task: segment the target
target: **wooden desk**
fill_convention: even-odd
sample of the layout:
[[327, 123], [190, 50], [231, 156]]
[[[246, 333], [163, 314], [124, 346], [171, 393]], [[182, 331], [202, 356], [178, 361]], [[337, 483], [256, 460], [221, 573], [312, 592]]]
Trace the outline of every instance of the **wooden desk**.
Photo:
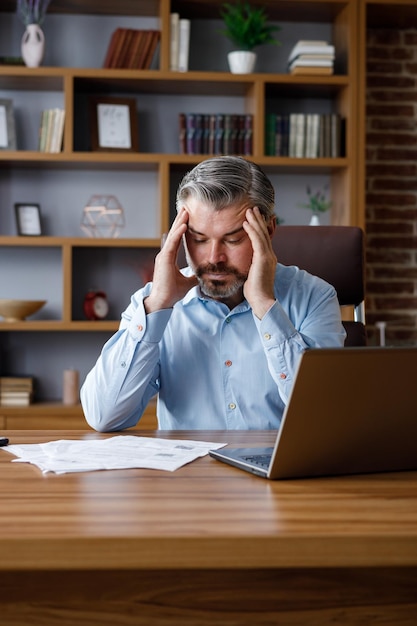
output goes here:
[[[106, 626], [134, 625], [233, 626], [276, 624], [307, 626], [370, 624], [400, 626], [417, 624], [417, 472], [274, 482], [252, 476], [206, 457], [172, 473], [147, 470], [124, 470], [61, 475], [44, 475], [32, 465], [11, 462], [9, 454], [0, 451], [0, 623], [4, 626]], [[258, 445], [271, 444], [275, 433], [201, 432], [151, 433], [145, 434], [230, 442], [239, 445], [254, 441]], [[6, 434], [13, 443], [35, 443], [54, 439], [108, 436], [82, 431], [10, 431]]]

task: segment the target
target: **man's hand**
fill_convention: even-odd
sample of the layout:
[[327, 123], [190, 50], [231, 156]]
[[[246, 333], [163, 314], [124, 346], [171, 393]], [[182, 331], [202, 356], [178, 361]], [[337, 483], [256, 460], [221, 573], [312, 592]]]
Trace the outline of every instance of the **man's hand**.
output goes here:
[[170, 308], [186, 294], [198, 282], [195, 276], [186, 277], [181, 274], [177, 265], [177, 256], [182, 237], [182, 235], [187, 231], [188, 213], [184, 207], [178, 213], [167, 236], [164, 244], [161, 250], [156, 257], [154, 270], [152, 290], [150, 295], [144, 300], [145, 311], [148, 313], [163, 309]]
[[265, 221], [257, 206], [252, 209], [248, 209], [246, 213], [246, 221], [242, 224], [251, 241], [253, 250], [252, 264], [249, 271], [248, 277], [244, 285], [244, 295], [251, 306], [254, 313], [261, 320], [265, 314], [275, 302], [274, 287], [274, 282], [276, 269], [277, 259], [272, 247], [271, 236], [276, 225], [271, 220], [268, 225]]

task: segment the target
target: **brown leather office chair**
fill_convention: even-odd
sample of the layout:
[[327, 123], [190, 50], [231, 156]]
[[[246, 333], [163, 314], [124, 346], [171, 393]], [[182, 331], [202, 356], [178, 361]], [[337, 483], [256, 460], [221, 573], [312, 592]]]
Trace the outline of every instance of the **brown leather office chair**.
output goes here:
[[364, 262], [364, 233], [359, 227], [349, 226], [292, 226], [278, 225], [273, 236], [273, 246], [279, 262], [285, 265], [296, 265], [312, 274], [319, 276], [335, 287], [340, 305], [353, 307], [353, 321], [343, 321], [347, 334], [344, 346], [357, 346], [366, 345], [365, 312], [364, 299], [365, 295]]

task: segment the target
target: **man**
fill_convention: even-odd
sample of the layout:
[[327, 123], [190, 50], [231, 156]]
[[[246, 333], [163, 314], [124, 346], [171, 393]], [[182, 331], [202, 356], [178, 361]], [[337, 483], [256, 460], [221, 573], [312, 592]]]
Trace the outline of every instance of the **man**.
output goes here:
[[[205, 160], [184, 176], [177, 193], [177, 214], [164, 244], [155, 261], [153, 281], [135, 293], [123, 314], [118, 332], [106, 343], [96, 364], [87, 377], [81, 391], [81, 398], [87, 422], [98, 431], [118, 430], [136, 425], [150, 399], [158, 393], [158, 422], [161, 429], [277, 429], [292, 386], [298, 361], [302, 352], [309, 347], [342, 346], [345, 338], [336, 292], [329, 284], [295, 267], [286, 267], [278, 263], [271, 242], [276, 223], [273, 186], [262, 170], [256, 165], [240, 157], [223, 156]], [[180, 271], [176, 261], [181, 242], [184, 243], [188, 267]]]

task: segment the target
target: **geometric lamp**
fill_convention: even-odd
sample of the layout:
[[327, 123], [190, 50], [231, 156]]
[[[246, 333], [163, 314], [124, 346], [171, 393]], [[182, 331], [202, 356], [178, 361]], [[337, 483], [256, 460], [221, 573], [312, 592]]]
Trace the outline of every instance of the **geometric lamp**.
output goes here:
[[112, 195], [94, 195], [89, 200], [83, 211], [81, 223], [81, 229], [90, 237], [100, 237], [115, 238], [119, 236], [121, 230], [125, 224], [123, 208], [116, 197]]

